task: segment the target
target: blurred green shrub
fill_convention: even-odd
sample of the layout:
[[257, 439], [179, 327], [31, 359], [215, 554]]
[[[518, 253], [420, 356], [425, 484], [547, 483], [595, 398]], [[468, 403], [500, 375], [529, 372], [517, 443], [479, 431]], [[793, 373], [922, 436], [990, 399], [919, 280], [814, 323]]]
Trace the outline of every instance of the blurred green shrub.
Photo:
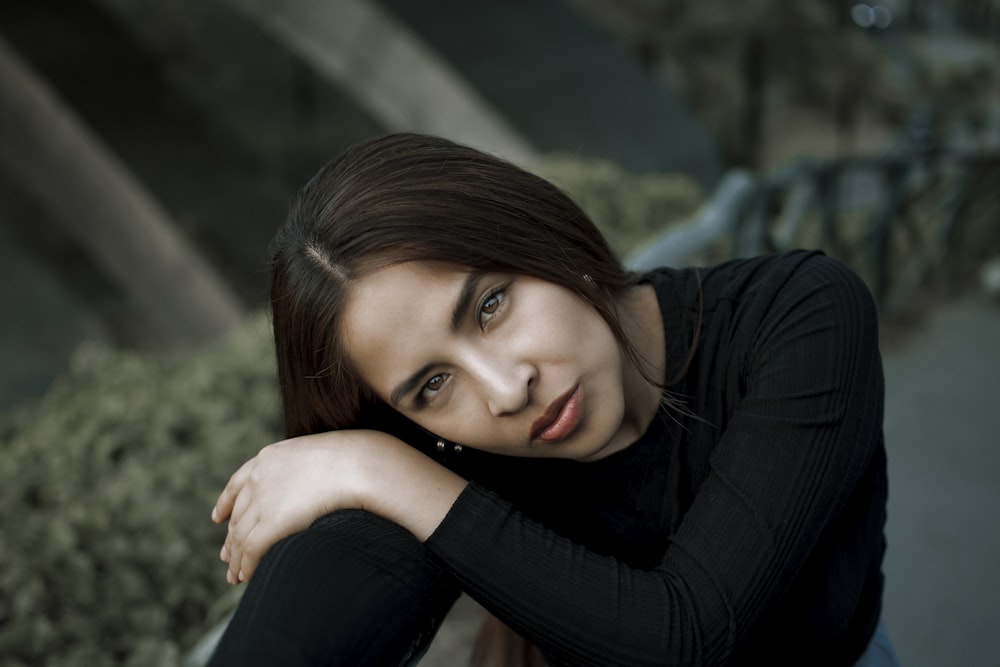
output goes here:
[[626, 259], [630, 251], [672, 225], [684, 222], [693, 215], [704, 201], [705, 195], [696, 181], [682, 174], [649, 173], [637, 175], [629, 173], [616, 164], [607, 160], [560, 154], [551, 154], [543, 157], [528, 167], [535, 173], [548, 179], [573, 198], [595, 222], [620, 258]]
[[277, 436], [280, 422], [267, 319], [261, 316], [232, 337], [187, 356], [149, 357], [90, 346], [79, 349], [69, 370], [40, 402], [0, 416], [0, 507], [3, 539], [0, 543], [0, 654], [2, 665], [172, 666], [208, 627], [233, 606], [236, 591], [228, 590], [217, 554], [225, 530], [211, 523], [208, 516], [217, 494], [236, 467]]

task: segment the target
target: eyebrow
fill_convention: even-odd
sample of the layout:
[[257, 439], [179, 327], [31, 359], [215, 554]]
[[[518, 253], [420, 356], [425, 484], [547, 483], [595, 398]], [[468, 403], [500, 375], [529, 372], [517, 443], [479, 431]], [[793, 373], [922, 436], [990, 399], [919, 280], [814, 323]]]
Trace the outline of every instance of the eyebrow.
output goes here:
[[484, 276], [483, 272], [473, 272], [468, 273], [462, 287], [462, 289], [456, 301], [451, 320], [451, 329], [453, 333], [458, 330], [460, 324], [465, 317], [478, 291], [478, 287], [479, 283]]
[[390, 404], [397, 409], [403, 398], [414, 390], [422, 381], [425, 375], [429, 373], [433, 368], [435, 364], [427, 364], [410, 376], [396, 387], [391, 393], [390, 398]]
[[[467, 275], [457, 298], [453, 310], [450, 325], [452, 333], [457, 331], [465, 318], [476, 296], [481, 281], [485, 274], [481, 272], [471, 271]], [[390, 405], [398, 408], [403, 398], [415, 389], [436, 364], [431, 363], [425, 365], [398, 385], [390, 394]]]

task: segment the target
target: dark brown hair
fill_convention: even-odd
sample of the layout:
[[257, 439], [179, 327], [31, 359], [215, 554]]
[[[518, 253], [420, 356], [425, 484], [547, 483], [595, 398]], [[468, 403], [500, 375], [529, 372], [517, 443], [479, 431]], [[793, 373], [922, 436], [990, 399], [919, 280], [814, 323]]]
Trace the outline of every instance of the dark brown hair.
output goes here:
[[547, 181], [495, 156], [439, 138], [412, 134], [395, 134], [356, 145], [322, 168], [301, 191], [272, 246], [271, 306], [286, 433], [288, 437], [357, 425], [359, 411], [376, 400], [355, 376], [338, 340], [339, 320], [351, 282], [381, 267], [414, 260], [443, 262], [479, 271], [517, 273], [549, 281], [569, 289], [599, 312], [633, 363], [638, 363], [635, 352], [625, 335], [617, 305], [625, 290], [636, 282], [634, 276], [623, 267], [591, 220], [568, 196]]

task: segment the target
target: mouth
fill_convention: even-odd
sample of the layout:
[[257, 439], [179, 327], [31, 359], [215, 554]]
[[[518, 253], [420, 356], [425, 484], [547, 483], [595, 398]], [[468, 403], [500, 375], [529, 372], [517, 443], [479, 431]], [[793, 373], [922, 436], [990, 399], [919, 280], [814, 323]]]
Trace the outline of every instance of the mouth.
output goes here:
[[579, 424], [581, 416], [581, 389], [579, 383], [568, 391], [556, 398], [547, 408], [544, 413], [533, 422], [531, 432], [531, 441], [539, 440], [545, 442], [558, 442], [567, 438]]

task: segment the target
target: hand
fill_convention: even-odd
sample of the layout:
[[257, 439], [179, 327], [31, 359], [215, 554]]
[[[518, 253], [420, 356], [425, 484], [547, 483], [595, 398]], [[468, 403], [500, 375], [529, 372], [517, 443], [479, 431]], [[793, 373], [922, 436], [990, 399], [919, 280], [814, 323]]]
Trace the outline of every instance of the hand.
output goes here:
[[436, 529], [466, 484], [465, 480], [396, 438], [382, 432], [363, 430], [342, 430], [294, 438], [270, 445], [235, 472], [220, 495], [211, 517], [217, 524], [229, 520], [229, 530], [219, 558], [228, 563], [227, 580], [232, 584], [249, 580], [266, 551], [282, 538], [305, 529], [318, 517], [340, 509], [356, 508], [376, 513], [404, 527], [420, 540], [425, 540]]
[[339, 509], [364, 507], [363, 456], [366, 451], [390, 444], [405, 445], [385, 434], [373, 431], [346, 430], [294, 438], [267, 446], [234, 473], [219, 497], [211, 515], [216, 524], [229, 520], [229, 529], [219, 557], [228, 564], [227, 581], [232, 584], [249, 580], [263, 555], [274, 544], [285, 536], [304, 530], [316, 518]]

